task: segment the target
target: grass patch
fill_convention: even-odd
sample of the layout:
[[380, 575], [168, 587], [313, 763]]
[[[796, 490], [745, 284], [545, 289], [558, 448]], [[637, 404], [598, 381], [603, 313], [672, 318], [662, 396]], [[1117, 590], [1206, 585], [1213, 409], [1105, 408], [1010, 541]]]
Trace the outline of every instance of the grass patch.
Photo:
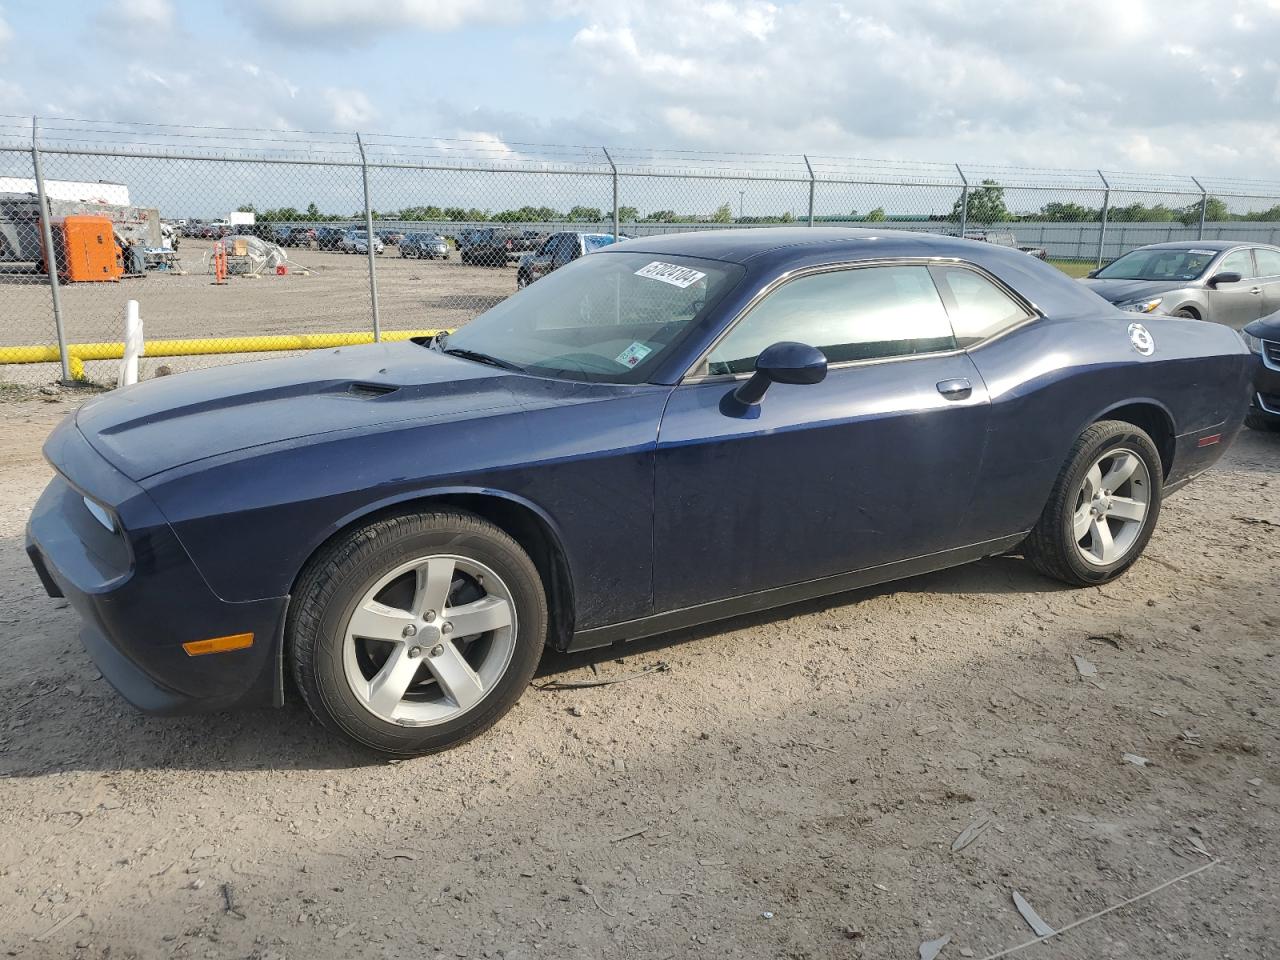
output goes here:
[[1094, 261], [1049, 259], [1047, 262], [1056, 267], [1071, 277], [1076, 278], [1084, 277], [1097, 266]]

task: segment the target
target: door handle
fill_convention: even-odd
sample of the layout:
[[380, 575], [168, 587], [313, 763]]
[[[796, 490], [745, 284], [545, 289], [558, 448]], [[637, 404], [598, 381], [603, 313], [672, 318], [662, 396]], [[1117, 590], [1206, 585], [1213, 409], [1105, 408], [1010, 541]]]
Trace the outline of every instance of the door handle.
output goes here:
[[1262, 289], [1260, 286], [1256, 286], [1251, 288], [1249, 292], [1254, 295], [1259, 295], [1262, 293]]
[[972, 383], [966, 378], [956, 378], [941, 381], [936, 384], [938, 392], [947, 399], [955, 401], [967, 399], [972, 393]]

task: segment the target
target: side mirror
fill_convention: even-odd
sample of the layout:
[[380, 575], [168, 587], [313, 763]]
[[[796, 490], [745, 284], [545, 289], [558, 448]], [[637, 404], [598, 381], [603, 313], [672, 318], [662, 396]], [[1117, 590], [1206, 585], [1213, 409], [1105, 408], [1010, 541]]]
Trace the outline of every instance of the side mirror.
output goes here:
[[816, 348], [802, 343], [783, 341], [771, 345], [759, 354], [752, 377], [735, 390], [733, 395], [737, 401], [745, 406], [752, 406], [759, 403], [770, 385], [775, 382], [800, 385], [818, 383], [825, 379], [827, 372], [827, 360], [824, 354]]
[[1090, 271], [1086, 274], [1086, 278], [1096, 278], [1097, 274], [1099, 273], [1101, 268], [1097, 268]]
[[1209, 279], [1207, 283], [1210, 288], [1216, 288], [1219, 284], [1239, 282], [1242, 278], [1240, 273], [1232, 271], [1221, 272], [1214, 275]]

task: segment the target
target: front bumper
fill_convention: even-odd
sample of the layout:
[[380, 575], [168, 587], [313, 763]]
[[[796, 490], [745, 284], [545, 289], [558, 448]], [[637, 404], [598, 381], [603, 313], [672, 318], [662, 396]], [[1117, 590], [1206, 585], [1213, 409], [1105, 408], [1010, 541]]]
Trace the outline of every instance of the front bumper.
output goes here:
[[1273, 341], [1263, 341], [1263, 354], [1253, 354], [1251, 404], [1253, 411], [1280, 420], [1280, 363], [1270, 359], [1273, 355], [1280, 356], [1280, 345]]
[[[46, 455], [59, 471], [41, 496], [28, 523], [26, 550], [49, 595], [65, 597], [83, 619], [82, 642], [104, 677], [135, 707], [154, 714], [178, 714], [282, 703], [281, 641], [287, 597], [241, 603], [225, 602], [212, 591], [149, 496], [100, 457], [70, 420], [63, 422], [46, 443]], [[255, 634], [252, 647], [192, 658], [182, 647], [185, 642], [248, 632]], [[82, 501], [85, 494], [113, 508], [119, 533], [109, 533], [89, 512]]]

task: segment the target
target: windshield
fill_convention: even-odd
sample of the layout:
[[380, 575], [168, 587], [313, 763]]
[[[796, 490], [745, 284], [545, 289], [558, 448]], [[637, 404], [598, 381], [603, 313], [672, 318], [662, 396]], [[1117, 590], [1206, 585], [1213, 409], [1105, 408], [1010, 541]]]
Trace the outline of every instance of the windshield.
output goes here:
[[581, 258], [553, 272], [490, 309], [454, 333], [436, 341], [437, 349], [485, 355], [533, 374], [567, 379], [619, 383], [639, 383], [739, 279], [744, 271], [739, 266], [716, 261], [638, 253], [611, 253]]
[[589, 234], [583, 236], [583, 241], [586, 252], [590, 253], [612, 244], [614, 241], [613, 235], [597, 234]]
[[1095, 275], [1098, 279], [1118, 279], [1160, 281], [1190, 281], [1200, 277], [1219, 251], [1200, 248], [1158, 248], [1135, 250], [1117, 259]]

